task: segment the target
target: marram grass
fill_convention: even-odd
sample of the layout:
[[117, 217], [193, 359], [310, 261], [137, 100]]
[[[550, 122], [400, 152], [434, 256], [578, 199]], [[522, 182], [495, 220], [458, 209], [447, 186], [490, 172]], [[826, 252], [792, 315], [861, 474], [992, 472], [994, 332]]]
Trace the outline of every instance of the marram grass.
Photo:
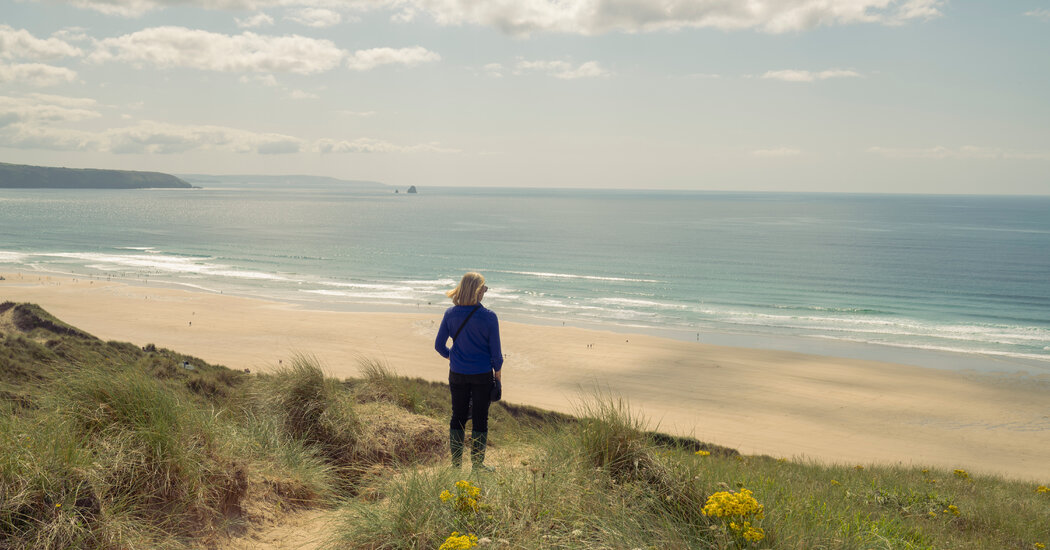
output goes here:
[[[464, 534], [476, 536], [478, 548], [681, 549], [781, 548], [786, 549], [1037, 549], [1050, 543], [1050, 491], [1035, 484], [935, 469], [873, 466], [842, 466], [697, 451], [691, 447], [660, 446], [645, 434], [647, 427], [620, 399], [582, 405], [581, 409], [594, 415], [534, 435], [526, 454], [517, 449], [515, 462], [498, 464], [495, 473], [474, 474], [441, 466], [385, 479], [378, 500], [351, 499], [343, 509], [344, 520], [329, 548], [433, 549], [443, 544], [467, 544]], [[476, 503], [459, 504], [463, 489], [477, 487]]]

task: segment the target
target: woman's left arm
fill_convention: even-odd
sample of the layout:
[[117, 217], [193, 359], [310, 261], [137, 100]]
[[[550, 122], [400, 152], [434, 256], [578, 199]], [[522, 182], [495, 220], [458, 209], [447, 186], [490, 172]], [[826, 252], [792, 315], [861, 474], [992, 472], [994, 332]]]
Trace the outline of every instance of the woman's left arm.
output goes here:
[[501, 343], [499, 329], [498, 319], [494, 312], [492, 314], [491, 329], [489, 335], [490, 362], [496, 379], [500, 381], [500, 373], [503, 363], [503, 356], [501, 348]]

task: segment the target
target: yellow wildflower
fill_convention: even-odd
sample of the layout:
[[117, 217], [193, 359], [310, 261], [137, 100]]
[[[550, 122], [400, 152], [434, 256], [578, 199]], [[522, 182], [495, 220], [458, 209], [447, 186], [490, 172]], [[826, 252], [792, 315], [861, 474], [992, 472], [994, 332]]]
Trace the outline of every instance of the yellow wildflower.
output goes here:
[[968, 479], [970, 478], [969, 474], [965, 470], [959, 469], [955, 469], [954, 472], [955, 477], [962, 479]]
[[752, 515], [760, 520], [763, 516], [765, 508], [754, 499], [750, 490], [742, 488], [739, 493], [721, 491], [714, 494], [709, 497], [702, 511], [704, 515], [724, 518], [731, 517], [745, 517]]
[[742, 535], [744, 539], [750, 542], [758, 542], [764, 538], [764, 530], [761, 528], [751, 527], [750, 525], [743, 531]]
[[752, 520], [763, 519], [764, 515], [764, 506], [758, 503], [751, 491], [742, 487], [739, 492], [720, 491], [711, 495], [702, 510], [703, 514], [710, 517], [717, 517], [727, 522], [728, 529], [735, 536], [749, 542], [756, 542], [764, 538], [764, 530], [753, 525]]
[[465, 534], [461, 535], [457, 532], [454, 531], [441, 545], [438, 550], [469, 550], [478, 545], [478, 539], [476, 535], [472, 534]]
[[699, 450], [694, 453], [694, 454], [698, 456], [705, 457], [710, 455], [711, 454], [709, 451], [703, 450]]
[[1042, 543], [1036, 542], [1034, 545], [1035, 548], [1039, 550], [1045, 549], [1047, 547]]
[[1040, 485], [1040, 486], [1037, 487], [1036, 492], [1039, 493], [1050, 493], [1050, 487]]
[[930, 517], [935, 518], [937, 517], [937, 514], [935, 512], [931, 511], [927, 513]]
[[450, 502], [455, 509], [461, 512], [478, 512], [480, 508], [479, 498], [481, 491], [479, 487], [472, 485], [468, 480], [460, 480], [455, 485], [455, 494], [447, 490], [443, 491], [439, 496], [443, 502], [449, 503]]
[[958, 516], [960, 515], [960, 511], [956, 505], [949, 505], [944, 511], [945, 514], [949, 514], [949, 513], [953, 515]]

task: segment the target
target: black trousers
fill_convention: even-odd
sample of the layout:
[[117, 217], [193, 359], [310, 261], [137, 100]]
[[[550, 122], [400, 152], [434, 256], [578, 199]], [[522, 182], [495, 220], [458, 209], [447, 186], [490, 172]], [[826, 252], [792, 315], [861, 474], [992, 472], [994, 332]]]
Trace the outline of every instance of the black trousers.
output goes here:
[[452, 413], [450, 428], [456, 430], [463, 430], [468, 419], [472, 420], [472, 432], [487, 432], [487, 424], [493, 380], [492, 372], [480, 374], [461, 374], [450, 371], [449, 376], [449, 385], [451, 393]]

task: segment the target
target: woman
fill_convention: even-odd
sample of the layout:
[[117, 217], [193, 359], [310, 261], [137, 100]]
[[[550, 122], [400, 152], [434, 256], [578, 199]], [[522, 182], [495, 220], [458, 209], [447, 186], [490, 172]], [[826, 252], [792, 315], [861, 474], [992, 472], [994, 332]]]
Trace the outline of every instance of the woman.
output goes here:
[[[491, 393], [494, 382], [500, 380], [503, 360], [501, 349], [497, 315], [482, 306], [481, 302], [487, 289], [483, 275], [469, 271], [463, 277], [458, 286], [447, 293], [455, 305], [446, 310], [436, 337], [435, 348], [450, 363], [449, 384], [451, 393], [452, 411], [449, 436], [452, 463], [456, 468], [461, 466], [465, 435], [465, 425], [468, 417], [472, 420], [471, 449], [471, 462], [474, 469], [491, 470], [483, 464], [487, 442], [487, 424]], [[454, 341], [451, 349], [446, 345], [450, 336]]]

